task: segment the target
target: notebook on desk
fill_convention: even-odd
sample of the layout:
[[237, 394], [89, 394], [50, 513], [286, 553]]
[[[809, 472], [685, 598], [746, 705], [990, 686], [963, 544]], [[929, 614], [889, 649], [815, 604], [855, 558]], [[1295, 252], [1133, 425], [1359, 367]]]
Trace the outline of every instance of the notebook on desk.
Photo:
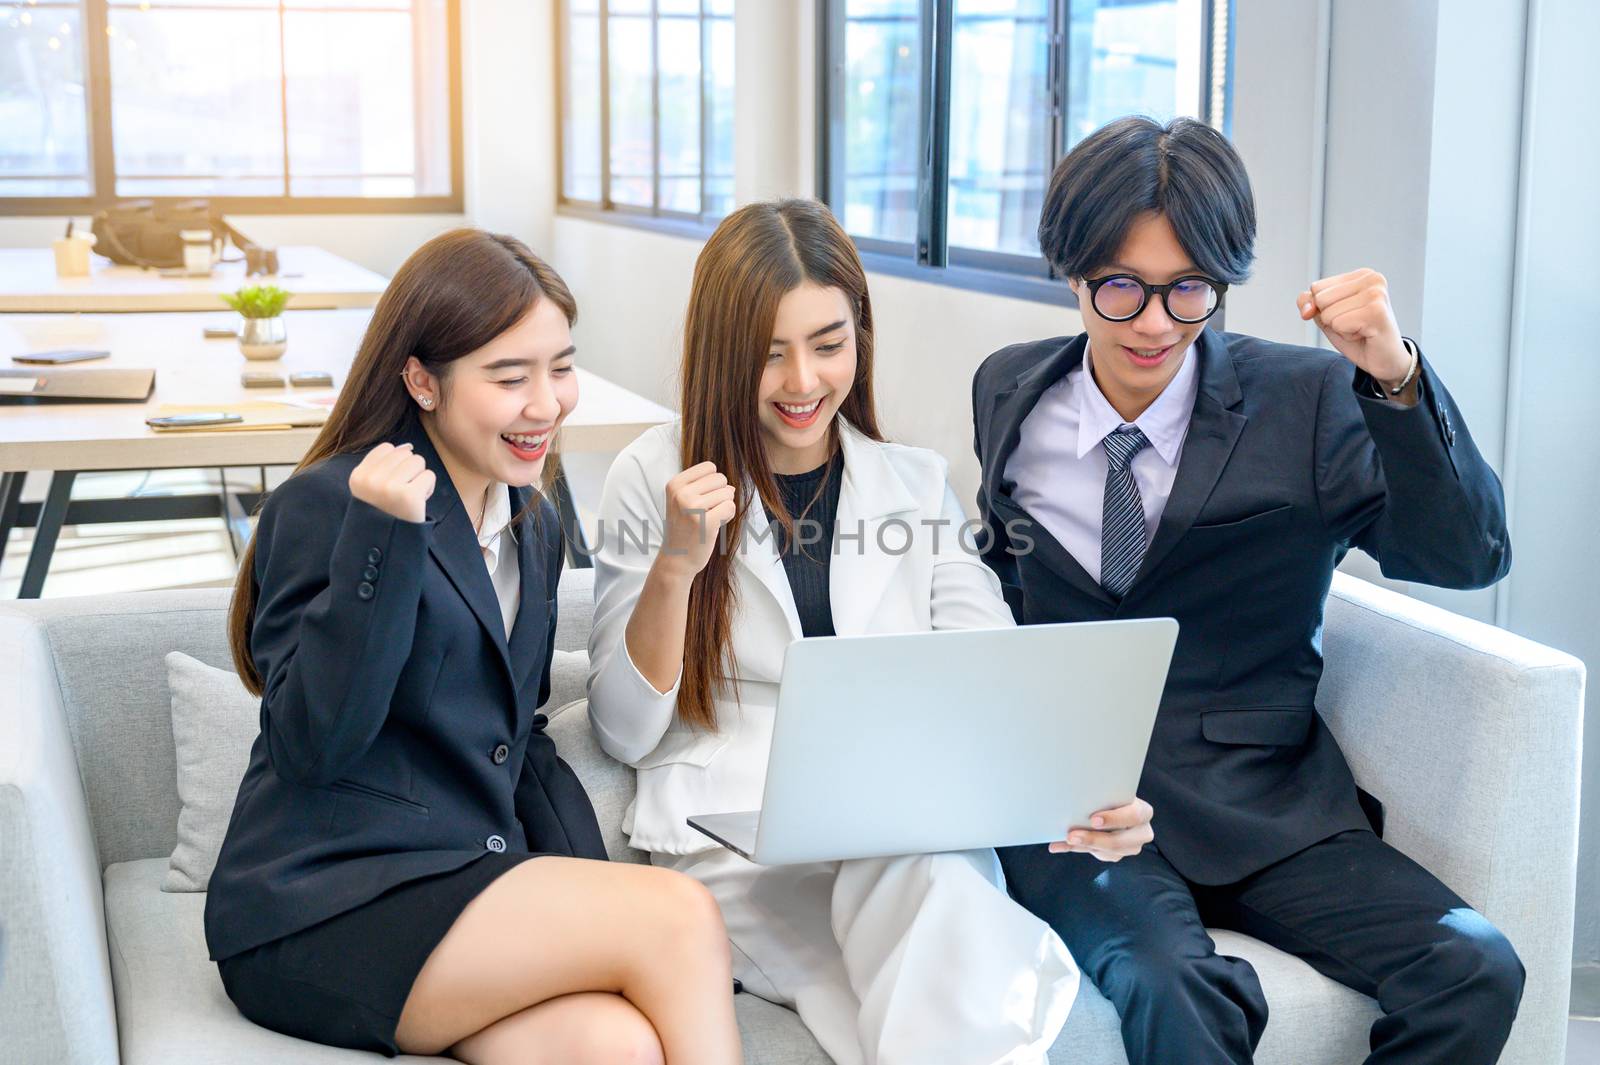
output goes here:
[[0, 403], [25, 404], [33, 403], [144, 402], [152, 395], [155, 376], [154, 369], [114, 369], [110, 368], [62, 369], [37, 367], [26, 369], [0, 369]]

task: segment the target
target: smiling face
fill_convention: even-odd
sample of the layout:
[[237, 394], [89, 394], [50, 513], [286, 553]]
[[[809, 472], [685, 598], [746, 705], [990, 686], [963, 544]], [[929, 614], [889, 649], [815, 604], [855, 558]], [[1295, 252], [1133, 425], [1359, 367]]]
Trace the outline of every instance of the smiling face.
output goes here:
[[857, 359], [855, 329], [850, 303], [841, 289], [805, 282], [782, 297], [777, 310], [768, 358], [758, 385], [758, 416], [771, 468], [779, 474], [806, 472], [823, 464], [829, 457], [829, 430], [837, 412], [849, 394], [856, 375]]
[[538, 484], [555, 431], [578, 402], [578, 387], [569, 322], [553, 300], [541, 297], [517, 323], [480, 348], [448, 364], [443, 383], [414, 357], [407, 361], [406, 380], [412, 396], [432, 399], [433, 409], [422, 416], [424, 426], [473, 517], [481, 516], [478, 502], [492, 481], [522, 487]]
[[[1069, 283], [1077, 296], [1092, 354], [1091, 367], [1097, 386], [1124, 419], [1131, 422], [1159, 396], [1178, 371], [1205, 323], [1180, 323], [1169, 316], [1160, 298], [1153, 295], [1136, 318], [1121, 323], [1104, 319], [1093, 308], [1088, 287], [1080, 277]], [[1113, 260], [1091, 274], [1090, 279], [1117, 273], [1133, 274], [1150, 285], [1165, 284], [1181, 276], [1202, 274], [1179, 242], [1170, 223], [1163, 214], [1151, 212], [1142, 215], [1128, 230], [1127, 236]]]

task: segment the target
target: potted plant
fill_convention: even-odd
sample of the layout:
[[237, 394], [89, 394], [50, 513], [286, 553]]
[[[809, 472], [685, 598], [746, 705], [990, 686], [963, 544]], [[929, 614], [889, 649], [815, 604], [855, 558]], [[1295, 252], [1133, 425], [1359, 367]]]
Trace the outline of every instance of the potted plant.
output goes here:
[[222, 294], [222, 299], [243, 318], [242, 327], [239, 332], [239, 347], [247, 359], [258, 360], [276, 359], [282, 355], [287, 345], [286, 327], [282, 314], [289, 296], [287, 291], [273, 285], [251, 285], [242, 287], [232, 294]]

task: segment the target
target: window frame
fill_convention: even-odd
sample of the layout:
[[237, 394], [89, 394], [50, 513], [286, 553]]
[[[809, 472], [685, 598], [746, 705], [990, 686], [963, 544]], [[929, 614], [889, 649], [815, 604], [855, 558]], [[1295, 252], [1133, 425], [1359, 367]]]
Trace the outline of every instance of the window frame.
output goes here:
[[[869, 271], [981, 292], [1076, 307], [1078, 302], [1067, 283], [1041, 256], [949, 246], [948, 238], [950, 110], [956, 0], [920, 0], [922, 85], [926, 88], [919, 98], [918, 205], [916, 239], [910, 243], [850, 235]], [[817, 0], [816, 186], [819, 197], [842, 219], [845, 59], [846, 0]], [[1217, 125], [1219, 105], [1221, 128], [1226, 132], [1232, 122], [1233, 0], [1201, 0], [1204, 38], [1199, 84], [1207, 123]], [[1049, 67], [1051, 167], [1063, 157], [1067, 134], [1069, 69], [1067, 37], [1072, 0], [1049, 0]], [[1225, 72], [1219, 100], [1213, 76], [1218, 56], [1220, 23]]]
[[[711, 234], [723, 216], [670, 210], [661, 207], [660, 135], [661, 120], [658, 30], [662, 17], [686, 17], [660, 13], [659, 0], [650, 0], [651, 50], [651, 156], [652, 206], [621, 203], [611, 200], [611, 85], [609, 21], [611, 17], [609, 0], [596, 0], [600, 94], [599, 105], [599, 200], [570, 197], [566, 189], [567, 167], [566, 123], [571, 0], [557, 0], [552, 6], [557, 60], [555, 66], [557, 214], [686, 237], [703, 238]], [[710, 135], [707, 120], [712, 108], [713, 81], [708, 71], [708, 20], [734, 18], [710, 11], [711, 0], [698, 0], [700, 87], [698, 102], [700, 200], [705, 208]]]
[[[464, 138], [461, 39], [461, 0], [445, 0], [447, 33], [446, 48], [451, 189], [447, 194], [409, 197], [355, 197], [299, 196], [244, 196], [198, 193], [179, 195], [117, 195], [116, 188], [108, 33], [110, 0], [79, 0], [84, 34], [85, 107], [89, 137], [89, 196], [28, 197], [0, 196], [0, 217], [48, 216], [93, 214], [119, 203], [151, 202], [159, 206], [205, 200], [223, 213], [283, 215], [356, 214], [464, 214]], [[287, 145], [287, 111], [280, 106], [280, 120]], [[286, 187], [292, 176], [286, 166], [283, 177]], [[278, 0], [280, 21], [284, 9]]]

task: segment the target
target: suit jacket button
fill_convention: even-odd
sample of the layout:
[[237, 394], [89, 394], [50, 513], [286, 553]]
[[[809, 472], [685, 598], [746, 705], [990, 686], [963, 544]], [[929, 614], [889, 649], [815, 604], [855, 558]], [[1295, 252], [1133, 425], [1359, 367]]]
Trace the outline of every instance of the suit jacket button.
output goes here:
[[367, 562], [375, 565], [381, 561], [384, 553], [377, 547], [371, 547], [366, 556]]
[[377, 567], [370, 565], [363, 568], [362, 575], [363, 579], [368, 582], [374, 582], [378, 580], [380, 575]]
[[367, 582], [363, 582], [356, 588], [357, 596], [364, 601], [371, 600], [375, 594], [375, 590], [372, 584]]
[[491, 835], [486, 842], [486, 848], [490, 851], [496, 853], [503, 853], [506, 849], [506, 842], [503, 837], [496, 835]]
[[510, 751], [508, 746], [502, 743], [498, 745], [493, 749], [491, 757], [495, 765], [502, 765], [508, 760]]

